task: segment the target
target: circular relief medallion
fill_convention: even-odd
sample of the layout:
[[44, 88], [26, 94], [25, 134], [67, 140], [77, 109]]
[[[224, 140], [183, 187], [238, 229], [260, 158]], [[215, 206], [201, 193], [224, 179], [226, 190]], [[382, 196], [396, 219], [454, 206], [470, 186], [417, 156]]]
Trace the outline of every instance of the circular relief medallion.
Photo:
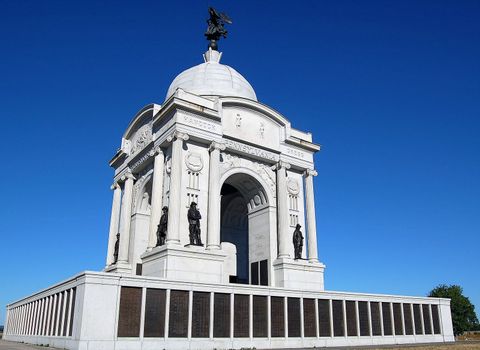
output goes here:
[[300, 190], [298, 181], [294, 179], [288, 179], [287, 184], [287, 189], [290, 194], [296, 195], [299, 193], [299, 189]]
[[201, 155], [197, 153], [188, 153], [185, 159], [186, 164], [189, 170], [196, 171], [196, 172], [200, 171], [203, 167], [203, 163]]

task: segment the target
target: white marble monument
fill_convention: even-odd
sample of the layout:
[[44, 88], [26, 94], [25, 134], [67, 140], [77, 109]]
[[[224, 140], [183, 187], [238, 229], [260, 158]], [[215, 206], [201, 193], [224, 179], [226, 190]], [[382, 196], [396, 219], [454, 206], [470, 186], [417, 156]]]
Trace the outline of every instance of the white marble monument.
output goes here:
[[[150, 104], [140, 110], [130, 123], [122, 138], [121, 147], [109, 163], [115, 170], [112, 188], [113, 197], [106, 264], [104, 272], [83, 272], [65, 281], [8, 305], [5, 339], [72, 349], [216, 349], [312, 347], [440, 342], [453, 342], [450, 301], [446, 299], [332, 292], [324, 290], [324, 264], [319, 260], [314, 197], [314, 155], [321, 147], [312, 141], [312, 134], [293, 128], [287, 118], [259, 101], [250, 83], [234, 69], [221, 63], [221, 53], [210, 48], [203, 56], [204, 62], [182, 72], [173, 80], [162, 104]], [[199, 227], [202, 245], [190, 244], [190, 224], [187, 216], [192, 202], [196, 203], [201, 216]], [[298, 223], [305, 238], [301, 259], [294, 259], [293, 233]], [[164, 206], [167, 210], [164, 241], [158, 239], [157, 233]]]

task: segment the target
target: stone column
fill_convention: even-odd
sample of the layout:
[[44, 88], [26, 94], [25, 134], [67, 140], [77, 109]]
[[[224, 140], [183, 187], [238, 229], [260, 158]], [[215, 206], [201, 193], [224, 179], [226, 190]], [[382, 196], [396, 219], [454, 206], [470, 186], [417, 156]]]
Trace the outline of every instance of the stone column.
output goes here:
[[116, 241], [116, 236], [119, 231], [119, 220], [121, 197], [121, 189], [119, 183], [115, 183], [110, 187], [114, 191], [113, 196], [110, 224], [108, 246], [106, 264], [108, 266], [114, 263], [114, 259], [113, 255], [114, 253], [114, 249]]
[[313, 262], [318, 262], [317, 242], [316, 231], [315, 206], [314, 202], [314, 198], [313, 177], [317, 175], [317, 172], [314, 170], [307, 169], [304, 174], [305, 178], [305, 186], [306, 208], [307, 230], [308, 261]]
[[277, 228], [278, 250], [278, 258], [290, 258], [289, 250], [289, 244], [291, 244], [291, 236], [288, 231], [289, 227], [288, 217], [289, 219], [287, 190], [287, 177], [286, 170], [290, 168], [290, 164], [281, 161], [276, 165], [277, 179]]
[[180, 235], [179, 231], [180, 221], [181, 200], [182, 172], [183, 148], [183, 142], [189, 139], [188, 135], [179, 131], [175, 131], [172, 135], [167, 138], [167, 142], [172, 142], [172, 159], [170, 178], [170, 191], [169, 204], [168, 219], [166, 243], [169, 244], [180, 244]]
[[130, 171], [125, 175], [121, 177], [124, 182], [124, 191], [121, 206], [121, 213], [120, 236], [118, 262], [128, 263], [128, 256], [130, 236], [131, 214], [132, 203], [133, 187], [134, 177]]
[[208, 214], [207, 218], [208, 222], [207, 243], [207, 249], [220, 249], [220, 225], [221, 207], [220, 190], [221, 192], [220, 183], [220, 152], [226, 149], [225, 145], [219, 142], [213, 141], [210, 146], [209, 177], [209, 183]]
[[147, 250], [150, 250], [157, 245], [157, 238], [156, 234], [162, 211], [163, 178], [164, 174], [164, 155], [160, 147], [156, 147], [153, 151], [153, 155], [155, 155], [154, 164], [153, 174], [152, 189], [151, 208], [151, 212], [149, 232], [149, 239], [148, 246]]

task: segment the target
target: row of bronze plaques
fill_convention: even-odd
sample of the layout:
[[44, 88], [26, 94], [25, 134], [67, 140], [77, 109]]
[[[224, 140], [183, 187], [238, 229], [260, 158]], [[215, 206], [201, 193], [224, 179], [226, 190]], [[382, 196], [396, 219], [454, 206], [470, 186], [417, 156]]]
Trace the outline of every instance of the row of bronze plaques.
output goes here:
[[[332, 300], [332, 311], [329, 300], [318, 298], [318, 314], [315, 309], [315, 299], [303, 298], [304, 337], [317, 337], [317, 322], [320, 337], [331, 337], [333, 327], [333, 336], [378, 336], [382, 335], [440, 334], [439, 310], [437, 305], [431, 305], [432, 320], [430, 317], [429, 304], [407, 304], [393, 303], [391, 308], [391, 303], [377, 302], [370, 302], [370, 318], [367, 301], [358, 301], [358, 330], [355, 301], [345, 301], [346, 322], [344, 322], [343, 300]], [[165, 330], [171, 338], [188, 338], [189, 291], [170, 290], [169, 315], [168, 329], [165, 329], [166, 303], [166, 289], [146, 289], [146, 299], [144, 325], [144, 337], [165, 337]], [[272, 296], [270, 313], [271, 325], [271, 337], [285, 337], [288, 329], [288, 337], [301, 337], [301, 321], [300, 298], [287, 297], [287, 319], [285, 323], [285, 298]], [[130, 287], [122, 287], [121, 292], [118, 331], [118, 337], [140, 337], [142, 288]], [[210, 292], [193, 292], [192, 307], [191, 338], [210, 338]], [[213, 293], [213, 338], [230, 338], [232, 333], [231, 326], [231, 315], [230, 294], [222, 293]], [[250, 295], [235, 294], [233, 300], [233, 338], [248, 338], [250, 326], [249, 308]], [[268, 337], [268, 296], [259, 296], [253, 295], [253, 317], [252, 321], [253, 337]], [[404, 317], [402, 321], [402, 306]], [[332, 318], [333, 324], [329, 323]]]

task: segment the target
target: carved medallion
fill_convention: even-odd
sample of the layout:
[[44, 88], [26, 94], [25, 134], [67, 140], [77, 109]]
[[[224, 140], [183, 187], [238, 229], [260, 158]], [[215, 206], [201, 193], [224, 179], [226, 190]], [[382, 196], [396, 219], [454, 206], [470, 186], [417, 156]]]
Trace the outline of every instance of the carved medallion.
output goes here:
[[299, 193], [300, 189], [298, 181], [294, 179], [290, 178], [287, 181], [287, 189], [290, 194], [296, 195]]
[[186, 155], [185, 160], [186, 164], [189, 170], [197, 172], [203, 169], [203, 163], [202, 156], [198, 153], [190, 152]]

